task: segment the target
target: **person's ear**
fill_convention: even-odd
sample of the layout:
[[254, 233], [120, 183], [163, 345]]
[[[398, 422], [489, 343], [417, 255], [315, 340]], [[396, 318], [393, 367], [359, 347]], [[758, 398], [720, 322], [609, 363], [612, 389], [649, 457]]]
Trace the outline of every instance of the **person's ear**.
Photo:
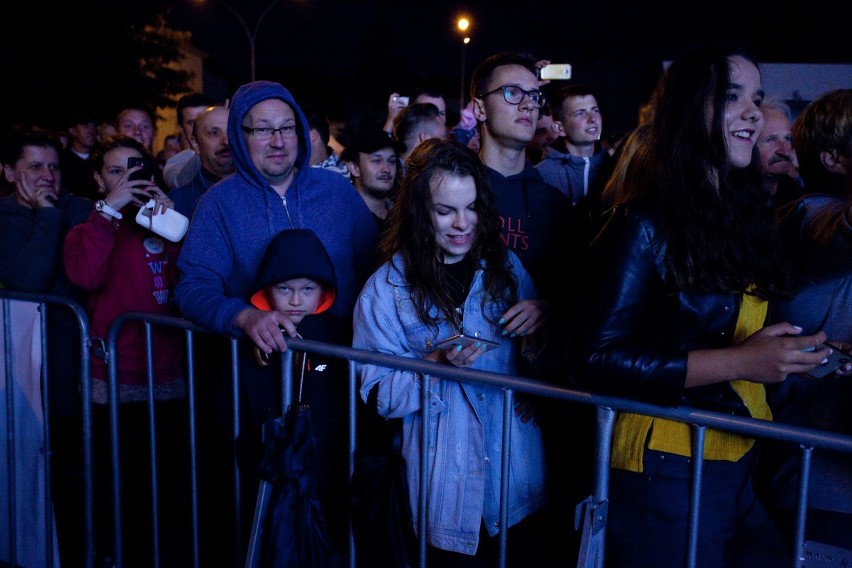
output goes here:
[[557, 138], [561, 137], [566, 136], [565, 130], [561, 121], [554, 120], [551, 126], [554, 133]]
[[819, 156], [822, 164], [829, 173], [843, 175], [847, 175], [847, 170], [850, 166], [850, 162], [848, 160], [844, 160], [836, 149], [830, 149], [832, 150], [821, 151]]
[[310, 145], [312, 146], [317, 143], [321, 141], [319, 133], [316, 129], [313, 128], [309, 130]]
[[479, 98], [475, 98], [471, 100], [472, 104], [472, 110], [474, 117], [479, 122], [484, 122], [487, 118], [483, 100]]
[[361, 178], [360, 172], [360, 168], [355, 162], [347, 161], [345, 164], [350, 174], [354, 178]]
[[98, 186], [98, 192], [102, 194], [106, 194], [107, 190], [105, 182], [102, 177], [100, 173], [96, 171], [93, 175]]

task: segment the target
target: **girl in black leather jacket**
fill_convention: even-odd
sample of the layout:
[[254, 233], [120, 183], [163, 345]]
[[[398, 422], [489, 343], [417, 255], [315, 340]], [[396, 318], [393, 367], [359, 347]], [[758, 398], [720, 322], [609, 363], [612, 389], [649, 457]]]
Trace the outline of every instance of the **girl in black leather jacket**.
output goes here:
[[[740, 52], [716, 46], [696, 49], [672, 63], [663, 80], [650, 137], [632, 157], [617, 203], [604, 217], [601, 231], [592, 243], [587, 291], [582, 297], [572, 349], [576, 381], [590, 390], [667, 405], [685, 405], [771, 420], [763, 384], [782, 382], [789, 373], [809, 371], [826, 356], [826, 351], [802, 352], [825, 341], [825, 333], [802, 337], [801, 329], [788, 322], [765, 326], [769, 301], [786, 296], [791, 280], [781, 252], [771, 210], [766, 207], [756, 163], [752, 163], [753, 147], [763, 125], [761, 75], [755, 63]], [[687, 559], [691, 442], [691, 432], [685, 423], [620, 412], [613, 435], [606, 554], [609, 566], [683, 567]], [[754, 492], [751, 480], [756, 451], [755, 440], [726, 432], [707, 431], [697, 553], [697, 566], [779, 566], [788, 563], [782, 542]]]

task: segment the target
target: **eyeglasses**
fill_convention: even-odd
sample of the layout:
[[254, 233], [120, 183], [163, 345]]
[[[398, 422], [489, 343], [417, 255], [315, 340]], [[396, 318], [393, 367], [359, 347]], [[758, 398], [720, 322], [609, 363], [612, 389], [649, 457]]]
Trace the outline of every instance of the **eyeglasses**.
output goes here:
[[276, 133], [280, 133], [283, 138], [291, 138], [296, 136], [296, 125], [289, 125], [276, 128], [267, 127], [253, 128], [245, 126], [241, 126], [242, 131], [250, 135], [256, 140], [262, 141], [271, 139]]
[[518, 86], [512, 85], [504, 85], [480, 95], [481, 99], [502, 90], [503, 99], [507, 104], [518, 105], [523, 101], [525, 96], [528, 96], [531, 101], [537, 108], [541, 108], [545, 103], [545, 95], [539, 90], [526, 90]]

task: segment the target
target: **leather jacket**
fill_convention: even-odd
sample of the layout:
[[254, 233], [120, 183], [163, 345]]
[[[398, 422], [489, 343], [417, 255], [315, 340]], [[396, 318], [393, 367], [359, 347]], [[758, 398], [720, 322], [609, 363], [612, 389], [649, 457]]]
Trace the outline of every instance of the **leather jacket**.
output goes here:
[[610, 209], [603, 217], [601, 228], [591, 245], [586, 289], [577, 307], [577, 324], [571, 346], [574, 379], [580, 387], [596, 392], [670, 406], [682, 405], [745, 416], [749, 416], [748, 410], [728, 382], [685, 389], [688, 350], [726, 347], [732, 343], [742, 296], [725, 293], [700, 293], [681, 290], [675, 286], [665, 262], [666, 241], [658, 208], [652, 198], [641, 198], [629, 204]]

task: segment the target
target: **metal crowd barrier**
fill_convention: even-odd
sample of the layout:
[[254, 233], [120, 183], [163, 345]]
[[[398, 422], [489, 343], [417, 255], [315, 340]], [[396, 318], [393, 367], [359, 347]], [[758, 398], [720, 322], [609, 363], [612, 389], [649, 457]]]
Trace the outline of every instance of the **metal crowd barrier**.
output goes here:
[[[287, 338], [292, 349], [345, 359], [349, 362], [348, 390], [350, 399], [349, 473], [353, 471], [355, 444], [356, 363], [369, 363], [447, 379], [498, 386], [504, 390], [504, 425], [512, 420], [514, 393], [522, 393], [597, 407], [596, 429], [595, 478], [593, 494], [577, 506], [582, 548], [577, 559], [565, 559], [565, 564], [588, 568], [602, 568], [604, 561], [610, 443], [616, 412], [625, 411], [690, 423], [694, 434], [693, 446], [691, 502], [687, 567], [695, 567], [702, 472], [704, 435], [707, 428], [732, 432], [755, 438], [777, 440], [801, 446], [802, 459], [797, 507], [796, 539], [791, 567], [804, 566], [806, 548], [805, 529], [811, 456], [815, 450], [852, 453], [852, 437], [799, 427], [693, 409], [664, 407], [559, 387], [533, 379], [458, 368], [422, 360], [392, 356], [297, 338]], [[160, 326], [184, 329], [187, 350], [187, 373], [192, 500], [191, 535], [192, 565], [200, 566], [196, 442], [194, 337], [205, 330], [183, 319], [130, 311], [118, 317], [113, 324], [105, 345], [105, 355], [109, 370], [109, 408], [111, 435], [115, 566], [123, 567], [121, 481], [118, 429], [120, 414], [117, 391], [116, 340], [121, 327], [129, 321], [143, 322], [146, 332], [149, 390], [152, 382], [151, 327]], [[80, 364], [84, 397], [84, 440], [86, 472], [85, 494], [86, 567], [93, 567], [91, 440], [91, 403], [87, 352], [84, 348]], [[239, 468], [234, 460], [235, 540], [238, 544], [234, 566], [255, 566], [257, 559], [257, 534], [253, 531], [243, 557]], [[18, 299], [39, 302], [43, 313], [45, 304], [62, 303], [77, 313], [83, 345], [89, 348], [88, 323], [83, 309], [54, 298], [0, 291], [5, 321], [8, 330], [8, 299]], [[426, 566], [426, 460], [421, 460], [417, 552], [420, 566]], [[239, 433], [239, 381], [237, 339], [228, 338], [230, 349], [230, 384], [234, 412], [231, 423], [234, 439]], [[292, 350], [282, 354], [282, 414], [291, 402], [293, 374]], [[508, 452], [503, 452], [500, 504], [500, 526], [507, 526], [508, 479]], [[11, 512], [5, 521], [10, 525], [11, 566], [15, 566], [15, 484], [8, 484], [5, 495]], [[6, 334], [6, 376], [12, 376], [11, 357], [21, 348]], [[14, 466], [14, 428], [6, 418], [7, 457]], [[500, 567], [506, 566], [506, 531], [499, 531]], [[156, 448], [153, 405], [149, 402], [149, 431], [152, 449]], [[427, 442], [429, 414], [421, 410], [424, 422], [420, 443], [422, 448]], [[46, 547], [44, 566], [53, 566], [56, 550]], [[421, 389], [423, 407], [427, 408], [429, 380], [424, 380]], [[152, 544], [155, 566], [159, 566], [157, 533]], [[510, 428], [504, 428], [503, 448], [510, 448]], [[49, 369], [42, 368], [42, 391], [49, 380]], [[355, 566], [354, 543], [350, 537], [351, 566]], [[42, 351], [50, 339], [49, 330], [42, 335]], [[158, 510], [153, 502], [154, 527], [158, 526]], [[264, 497], [261, 491], [254, 508], [262, 507]], [[6, 396], [7, 415], [15, 413]], [[157, 494], [157, 479], [151, 479], [153, 494]], [[45, 421], [45, 440], [49, 438], [49, 422]], [[818, 561], [807, 566], [821, 566]]]
[[[0, 542], [0, 547], [8, 553], [0, 560], [0, 565], [19, 566], [18, 545], [20, 540], [33, 542], [32, 535], [19, 534], [20, 521], [18, 508], [22, 506], [17, 494], [18, 477], [29, 464], [18, 465], [16, 454], [18, 438], [16, 415], [20, 409], [16, 404], [16, 386], [18, 378], [15, 366], [16, 358], [30, 356], [32, 351], [38, 350], [42, 359], [39, 382], [42, 395], [30, 401], [39, 403], [43, 421], [40, 426], [41, 447], [36, 450], [45, 457], [40, 473], [44, 479], [43, 507], [37, 513], [43, 517], [44, 548], [41, 552], [41, 566], [56, 566], [59, 560], [54, 531], [54, 516], [52, 504], [50, 400], [47, 396], [50, 371], [46, 354], [50, 339], [47, 321], [48, 310], [62, 310], [75, 319], [79, 334], [74, 338], [57, 338], [53, 340], [78, 341], [80, 346], [79, 372], [82, 404], [81, 412], [82, 420], [81, 440], [83, 472], [83, 518], [79, 520], [83, 524], [84, 544], [84, 565], [89, 567], [93, 566], [94, 543], [93, 538], [93, 481], [91, 425], [91, 390], [89, 370], [89, 321], [85, 310], [75, 302], [53, 295], [23, 293], [0, 289], [4, 336], [4, 378], [3, 391], [5, 419], [0, 422], [5, 443], [7, 484], [0, 492], [7, 515], [1, 524], [6, 526], [6, 543]], [[21, 344], [12, 332], [12, 301], [37, 305], [40, 332], [37, 347]], [[67, 365], [76, 365], [72, 360]]]

